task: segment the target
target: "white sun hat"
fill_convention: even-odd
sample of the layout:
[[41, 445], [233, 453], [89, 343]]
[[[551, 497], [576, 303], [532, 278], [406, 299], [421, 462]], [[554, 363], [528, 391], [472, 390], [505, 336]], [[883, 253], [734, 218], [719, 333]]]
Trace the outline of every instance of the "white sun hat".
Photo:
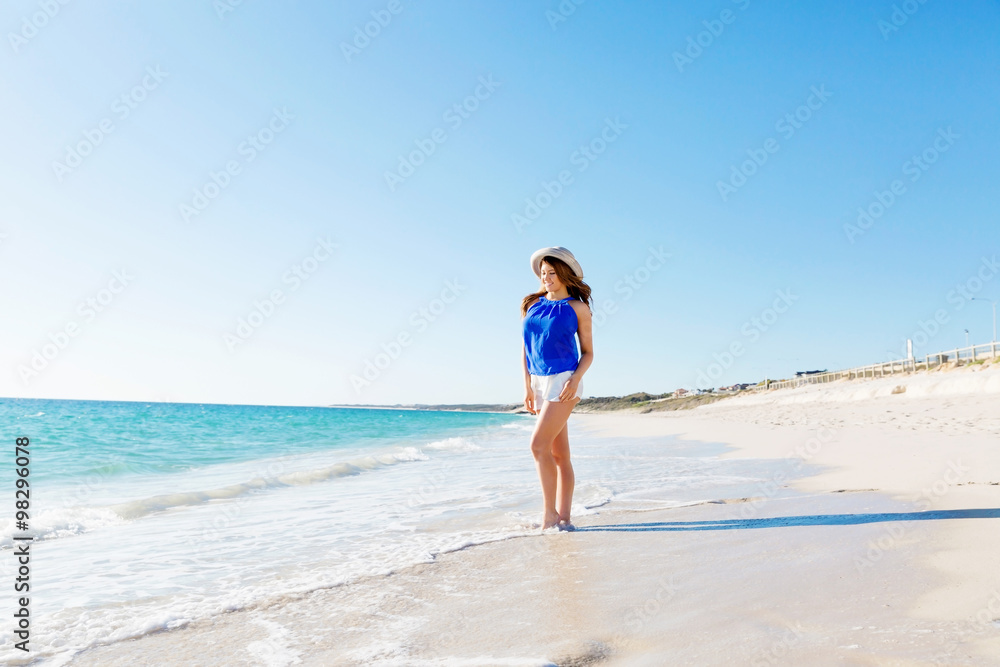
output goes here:
[[536, 276], [540, 278], [541, 264], [544, 257], [549, 256], [562, 260], [568, 265], [579, 278], [583, 279], [583, 272], [579, 263], [571, 252], [567, 249], [563, 247], [548, 247], [537, 250], [533, 253], [530, 260], [531, 267]]

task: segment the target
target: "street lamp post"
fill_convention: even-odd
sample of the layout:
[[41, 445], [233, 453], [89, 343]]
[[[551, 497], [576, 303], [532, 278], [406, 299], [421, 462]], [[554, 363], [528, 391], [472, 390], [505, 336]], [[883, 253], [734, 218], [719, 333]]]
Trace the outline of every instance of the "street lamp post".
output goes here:
[[978, 297], [974, 297], [970, 300], [977, 300], [986, 302], [991, 303], [993, 311], [993, 342], [997, 342], [997, 322], [996, 315], [997, 301], [990, 301], [986, 299]]

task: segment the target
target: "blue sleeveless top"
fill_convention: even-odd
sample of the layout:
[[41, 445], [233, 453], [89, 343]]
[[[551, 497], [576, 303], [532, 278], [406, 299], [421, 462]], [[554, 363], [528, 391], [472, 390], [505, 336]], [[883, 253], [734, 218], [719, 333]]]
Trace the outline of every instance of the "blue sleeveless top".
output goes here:
[[523, 334], [528, 370], [530, 375], [554, 375], [562, 372], [575, 370], [580, 362], [576, 339], [578, 320], [569, 297], [557, 301], [549, 300], [543, 295], [535, 303], [531, 305], [523, 319]]

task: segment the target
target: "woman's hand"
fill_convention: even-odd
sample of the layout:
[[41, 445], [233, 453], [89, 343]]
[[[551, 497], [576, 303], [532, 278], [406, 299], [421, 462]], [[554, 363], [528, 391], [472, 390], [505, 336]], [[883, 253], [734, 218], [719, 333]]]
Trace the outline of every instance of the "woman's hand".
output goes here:
[[532, 414], [537, 414], [537, 411], [535, 403], [535, 395], [534, 391], [531, 387], [527, 387], [525, 396], [524, 405], [526, 410]]
[[581, 379], [574, 374], [568, 379], [559, 395], [559, 400], [562, 402], [570, 401], [576, 397], [577, 391]]

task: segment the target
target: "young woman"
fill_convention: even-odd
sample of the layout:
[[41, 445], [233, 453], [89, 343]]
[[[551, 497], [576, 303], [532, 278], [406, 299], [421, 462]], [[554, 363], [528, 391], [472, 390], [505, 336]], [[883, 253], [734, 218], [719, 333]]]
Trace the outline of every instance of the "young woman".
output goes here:
[[[539, 249], [531, 257], [531, 267], [541, 281], [540, 290], [523, 298], [521, 307], [523, 338], [522, 358], [525, 383], [525, 409], [539, 416], [530, 441], [542, 488], [544, 509], [543, 530], [555, 526], [562, 530], [573, 530], [570, 515], [575, 480], [570, 458], [567, 422], [570, 413], [581, 397], [582, 377], [593, 361], [592, 336], [592, 315], [589, 304], [591, 289], [583, 280], [582, 269], [573, 254], [562, 246]], [[577, 352], [577, 336], [581, 355]]]

